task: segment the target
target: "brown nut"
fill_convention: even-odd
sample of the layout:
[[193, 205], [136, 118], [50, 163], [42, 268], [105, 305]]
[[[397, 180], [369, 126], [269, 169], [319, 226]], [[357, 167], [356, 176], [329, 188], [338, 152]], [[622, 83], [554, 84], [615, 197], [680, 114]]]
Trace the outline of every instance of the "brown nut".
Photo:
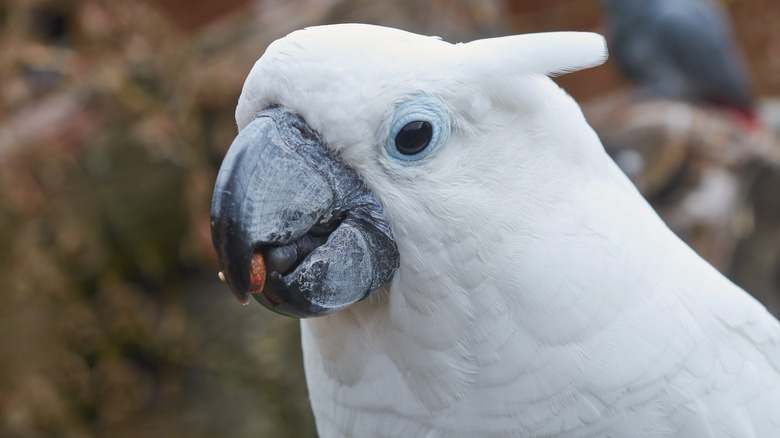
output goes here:
[[250, 292], [254, 294], [260, 293], [264, 287], [266, 279], [266, 268], [264, 258], [260, 252], [255, 252], [252, 257], [251, 261], [250, 278]]

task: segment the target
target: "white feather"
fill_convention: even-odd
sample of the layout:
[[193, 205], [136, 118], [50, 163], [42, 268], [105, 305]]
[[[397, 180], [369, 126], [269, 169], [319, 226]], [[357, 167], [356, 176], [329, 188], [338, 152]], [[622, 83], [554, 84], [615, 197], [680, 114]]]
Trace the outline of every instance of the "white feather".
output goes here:
[[599, 65], [607, 60], [607, 48], [605, 39], [601, 35], [584, 32], [550, 32], [510, 36], [478, 40], [467, 43], [460, 49], [462, 62], [471, 64], [484, 75], [508, 75], [529, 74], [552, 75], [563, 74]]
[[[346, 162], [360, 173], [383, 204], [399, 248], [401, 264], [391, 284], [371, 298], [334, 315], [301, 322], [306, 374], [319, 433], [324, 437], [691, 436], [780, 437], [780, 324], [758, 303], [703, 261], [669, 230], [610, 159], [573, 100], [546, 76], [602, 63], [607, 53], [601, 36], [581, 33], [540, 34], [491, 39], [456, 45], [392, 29], [361, 25], [339, 25], [305, 29], [272, 44], [250, 72], [235, 114], [241, 129], [257, 111], [276, 103], [300, 114]], [[447, 143], [415, 165], [401, 165], [383, 150], [396, 106], [421, 92], [443, 103], [453, 128]]]

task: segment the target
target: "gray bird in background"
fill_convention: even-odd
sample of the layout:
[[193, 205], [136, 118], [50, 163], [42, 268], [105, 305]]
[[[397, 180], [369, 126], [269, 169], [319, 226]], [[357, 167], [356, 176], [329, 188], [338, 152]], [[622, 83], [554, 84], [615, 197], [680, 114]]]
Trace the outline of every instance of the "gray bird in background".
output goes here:
[[611, 41], [611, 54], [621, 72], [640, 87], [642, 93], [724, 106], [735, 111], [739, 119], [752, 129], [760, 124], [760, 119], [755, 111], [744, 61], [734, 41], [726, 13], [720, 5], [710, 0], [601, 0], [606, 12], [609, 37]]

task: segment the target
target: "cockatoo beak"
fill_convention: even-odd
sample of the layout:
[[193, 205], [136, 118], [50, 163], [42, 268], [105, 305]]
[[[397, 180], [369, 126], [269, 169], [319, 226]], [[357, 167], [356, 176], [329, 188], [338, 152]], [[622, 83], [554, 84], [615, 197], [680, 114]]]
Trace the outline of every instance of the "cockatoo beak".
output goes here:
[[307, 317], [331, 314], [369, 296], [390, 280], [399, 264], [398, 251], [382, 209], [359, 175], [332, 153], [302, 118], [280, 107], [271, 107], [260, 112], [236, 137], [223, 162], [217, 178], [211, 212], [212, 239], [222, 265], [225, 280], [240, 301], [246, 305], [250, 294], [269, 309], [288, 316]]

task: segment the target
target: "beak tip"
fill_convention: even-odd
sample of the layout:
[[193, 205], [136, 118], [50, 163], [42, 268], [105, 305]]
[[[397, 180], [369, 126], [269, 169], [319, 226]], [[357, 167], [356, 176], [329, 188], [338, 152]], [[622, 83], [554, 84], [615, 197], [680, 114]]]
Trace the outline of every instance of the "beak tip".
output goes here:
[[239, 288], [237, 288], [233, 281], [227, 277], [224, 271], [219, 271], [218, 276], [221, 281], [228, 284], [229, 288], [238, 301], [243, 305], [247, 305], [249, 302], [249, 292], [244, 291]]
[[242, 305], [246, 306], [249, 302], [249, 294], [247, 293], [243, 293], [234, 292], [234, 295]]

